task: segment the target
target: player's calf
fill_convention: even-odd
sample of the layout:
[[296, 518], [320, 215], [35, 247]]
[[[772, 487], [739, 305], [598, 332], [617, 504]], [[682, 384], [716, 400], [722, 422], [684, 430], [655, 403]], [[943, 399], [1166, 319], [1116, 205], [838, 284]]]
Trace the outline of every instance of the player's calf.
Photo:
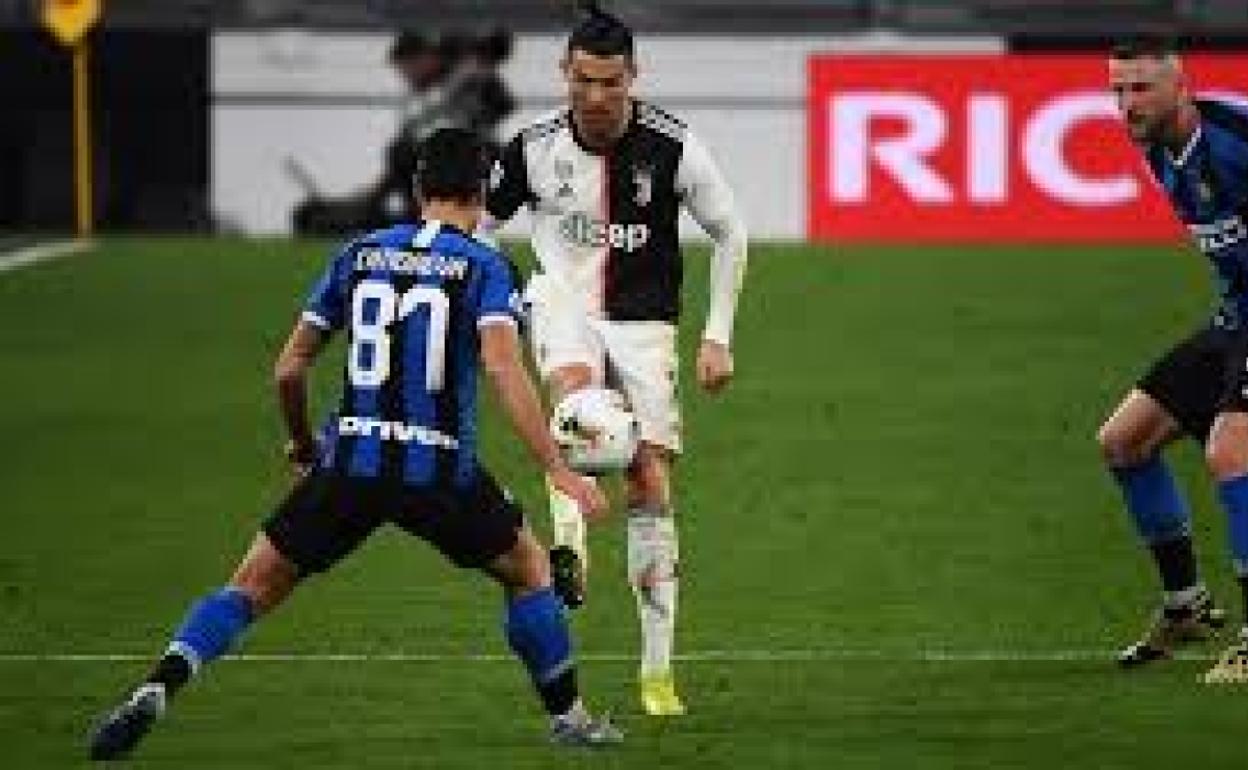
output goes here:
[[189, 682], [202, 667], [220, 657], [231, 648], [257, 617], [270, 610], [290, 594], [298, 580], [298, 570], [276, 550], [264, 534], [259, 534], [236, 571], [231, 584], [208, 595], [193, 604], [161, 657], [146, 678], [125, 701], [103, 719], [92, 735], [89, 752], [92, 759], [105, 760], [119, 759], [129, 754], [165, 712], [170, 699]]
[[507, 604], [504, 630], [508, 644], [526, 668], [545, 710], [550, 715], [552, 740], [557, 743], [577, 745], [601, 745], [618, 741], [619, 734], [608, 721], [593, 720], [580, 698], [570, 632], [567, 624], [565, 607], [551, 586], [545, 553], [528, 529], [521, 529], [514, 547], [490, 564], [490, 572], [500, 580], [507, 592]]

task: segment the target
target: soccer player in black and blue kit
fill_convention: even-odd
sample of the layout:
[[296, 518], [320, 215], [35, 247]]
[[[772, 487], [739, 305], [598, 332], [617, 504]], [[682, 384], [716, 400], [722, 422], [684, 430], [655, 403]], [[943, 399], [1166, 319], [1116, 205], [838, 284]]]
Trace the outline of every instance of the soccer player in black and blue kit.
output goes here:
[[1170, 47], [1159, 41], [1137, 41], [1117, 47], [1109, 60], [1109, 77], [1130, 134], [1145, 156], [1152, 172], [1213, 269], [1221, 300], [1211, 320], [1155, 363], [1101, 427], [1098, 438], [1106, 461], [1119, 485], [1136, 530], [1153, 555], [1164, 590], [1164, 601], [1145, 637], [1123, 650], [1119, 659], [1124, 666], [1136, 666], [1169, 656], [1179, 645], [1212, 637], [1225, 622], [1225, 614], [1215, 605], [1200, 577], [1193, 548], [1188, 507], [1161, 455], [1164, 447], [1183, 434], [1200, 442], [1228, 519], [1231, 554], [1243, 594], [1245, 621], [1240, 637], [1205, 676], [1206, 683], [1248, 683], [1248, 109], [1225, 101], [1194, 99], [1186, 84], [1179, 59]]
[[[476, 451], [476, 390], [478, 369], [483, 369], [515, 430], [545, 470], [592, 515], [605, 511], [605, 499], [595, 485], [568, 470], [548, 429], [534, 385], [522, 363], [515, 316], [517, 298], [506, 257], [469, 237], [481, 214], [488, 164], [484, 149], [470, 133], [448, 129], [432, 134], [419, 151], [417, 179], [424, 220], [369, 234], [348, 244], [332, 261], [315, 288], [276, 365], [275, 378], [299, 482], [263, 527], [227, 585], [196, 602], [147, 678], [98, 727], [91, 739], [90, 756], [103, 760], [125, 757], [164, 713], [172, 696], [207, 664], [223, 655], [252, 623], [284, 601], [304, 577], [329, 569], [387, 522], [431, 543], [458, 566], [483, 570], [502, 584], [506, 597], [505, 634], [510, 647], [527, 668], [551, 720], [551, 739], [560, 744], [597, 745], [619, 741], [620, 733], [608, 721], [591, 718], [580, 701], [565, 609], [552, 589], [546, 553], [524, 523], [521, 511], [478, 462]], [[305, 375], [333, 331], [346, 331], [348, 348], [341, 405], [321, 440], [314, 438], [307, 416]]]

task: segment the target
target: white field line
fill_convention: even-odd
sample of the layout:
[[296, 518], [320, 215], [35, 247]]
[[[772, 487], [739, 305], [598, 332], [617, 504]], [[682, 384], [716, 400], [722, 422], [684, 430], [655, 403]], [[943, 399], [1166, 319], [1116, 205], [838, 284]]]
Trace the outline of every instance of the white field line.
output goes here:
[[[1036, 663], [1059, 662], [1113, 662], [1115, 655], [1114, 651], [1090, 649], [1019, 650], [997, 649], [967, 650], [939, 649], [904, 651], [837, 649], [785, 650], [704, 650], [675, 655], [677, 662], [700, 663], [831, 663], [848, 662], [913, 663]], [[323, 653], [249, 653], [224, 656], [225, 660], [249, 663], [483, 663], [510, 662], [514, 658], [509, 654], [435, 653], [407, 652], [381, 653]], [[0, 653], [0, 664], [43, 663], [73, 663], [142, 662], [152, 660], [153, 654], [46, 652], [42, 653]], [[634, 662], [637, 655], [618, 653], [591, 653], [576, 656], [579, 660], [590, 662]], [[1213, 650], [1205, 654], [1181, 653], [1175, 656], [1181, 660], [1211, 660]]]
[[51, 260], [65, 257], [80, 253], [89, 249], [94, 245], [90, 239], [79, 239], [41, 243], [0, 252], [0, 273]]

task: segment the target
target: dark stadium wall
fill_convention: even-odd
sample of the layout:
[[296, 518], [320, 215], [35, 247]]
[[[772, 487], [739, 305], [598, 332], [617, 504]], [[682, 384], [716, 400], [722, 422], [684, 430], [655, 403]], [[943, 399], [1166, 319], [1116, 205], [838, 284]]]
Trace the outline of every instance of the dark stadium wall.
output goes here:
[[[103, 28], [92, 35], [91, 65], [96, 224], [99, 229], [183, 231], [206, 228], [209, 178], [209, 49], [207, 31]], [[72, 229], [73, 217], [71, 91], [72, 81], [70, 55], [39, 28], [0, 28], [0, 102], [5, 108], [0, 125], [0, 229], [26, 231], [66, 231]]]

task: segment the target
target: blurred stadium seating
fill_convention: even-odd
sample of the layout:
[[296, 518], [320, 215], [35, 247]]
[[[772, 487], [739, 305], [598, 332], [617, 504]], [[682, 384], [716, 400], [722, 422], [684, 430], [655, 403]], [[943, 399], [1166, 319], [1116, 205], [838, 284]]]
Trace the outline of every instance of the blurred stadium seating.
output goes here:
[[[1076, 37], [1098, 36], [1125, 28], [1153, 27], [1212, 37], [1244, 34], [1248, 29], [1248, 0], [950, 0], [772, 0], [764, 3], [745, 0], [620, 0], [603, 4], [626, 15], [645, 32], [786, 33], [824, 33], [885, 28], [914, 33], [969, 34], [1039, 34]], [[435, 18], [448, 25], [471, 25], [485, 19], [507, 18], [518, 32], [549, 30], [565, 25], [572, 3], [564, 0], [337, 0], [109, 0], [109, 23], [123, 25], [246, 27], [281, 25], [347, 28], [394, 27], [422, 18]], [[34, 18], [37, 0], [3, 0], [0, 4], [0, 22], [14, 23]]]

